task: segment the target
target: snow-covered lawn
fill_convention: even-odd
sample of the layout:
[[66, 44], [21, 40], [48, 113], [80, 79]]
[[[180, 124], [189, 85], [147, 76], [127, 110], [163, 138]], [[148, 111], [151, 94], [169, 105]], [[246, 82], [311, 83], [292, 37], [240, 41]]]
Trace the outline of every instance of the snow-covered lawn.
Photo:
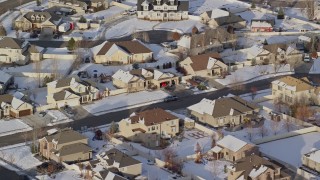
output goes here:
[[118, 14], [120, 14], [126, 10], [122, 8], [117, 6], [113, 6], [105, 10], [93, 13], [85, 14], [84, 17], [89, 20], [91, 20], [97, 18], [101, 19], [104, 18], [104, 19], [112, 17]]
[[31, 131], [32, 129], [31, 127], [21, 121], [22, 120], [17, 119], [13, 119], [11, 120], [0, 120], [0, 136], [4, 136], [21, 132]]
[[264, 97], [272, 94], [272, 93], [271, 89], [264, 89], [266, 90], [257, 91], [256, 94], [252, 100], [252, 93], [249, 93], [240, 95], [241, 98], [247, 101], [252, 101], [263, 98]]
[[227, 85], [235, 84], [246, 81], [254, 81], [259, 80], [281, 75], [291, 74], [294, 73], [290, 71], [290, 65], [286, 65], [276, 69], [278, 69], [276, 74], [271, 74], [275, 72], [274, 67], [273, 65], [264, 65], [250, 66], [246, 66], [235, 71], [236, 72], [231, 72], [231, 75], [229, 75], [224, 79], [217, 79], [216, 81], [220, 83], [220, 84]]
[[113, 111], [119, 110], [125, 108], [133, 107], [137, 107], [149, 104], [157, 103], [158, 102], [162, 102], [164, 98], [170, 95], [160, 90], [150, 92], [146, 91], [138, 92], [136, 93], [122, 94], [114, 96], [107, 97], [101, 100], [97, 101], [96, 100], [93, 104], [85, 105], [82, 107], [90, 113], [94, 115], [98, 115]]
[[199, 29], [203, 28], [206, 25], [204, 25], [198, 21], [194, 20], [188, 20], [169, 22], [160, 22], [143, 20], [135, 18], [129, 20], [127, 20], [120, 23], [114, 26], [107, 30], [106, 35], [105, 34], [106, 39], [110, 39], [120, 37], [127, 36], [132, 34], [135, 32], [143, 31], [158, 30], [164, 30], [183, 33], [189, 33], [191, 32], [193, 27], [195, 26]]
[[102, 31], [101, 28], [93, 28], [95, 29], [81, 30], [76, 30], [72, 31], [72, 33], [66, 36], [63, 37], [67, 37], [69, 38], [73, 37], [78, 38], [76, 37], [81, 37], [85, 39], [88, 39], [95, 40], [101, 32]]
[[[105, 151], [112, 148], [113, 147], [111, 143], [110, 145], [110, 142], [105, 140], [97, 140], [93, 139], [95, 135], [95, 132], [93, 131], [89, 131], [81, 133], [88, 138], [88, 143], [91, 148], [98, 154], [103, 150], [104, 151]], [[101, 133], [106, 133], [109, 128], [109, 125], [111, 124], [108, 124], [104, 126], [99, 128], [98, 126], [96, 129], [99, 129], [103, 132]]]
[[7, 148], [5, 147], [0, 149], [0, 153], [2, 157], [11, 163], [25, 170], [36, 167], [37, 166], [41, 164], [42, 162], [37, 159], [32, 155], [31, 150], [29, 146], [22, 145], [22, 146], [11, 147]]
[[266, 143], [262, 144], [259, 145], [261, 151], [266, 154], [285, 162], [295, 167], [300, 167], [301, 163], [302, 165], [301, 159], [303, 154], [310, 152], [313, 148], [319, 149], [320, 147], [319, 138], [320, 140], [320, 133], [318, 132], [311, 132], [313, 133], [309, 133], [279, 140]]
[[50, 126], [51, 126], [64, 123], [70, 122], [74, 121], [73, 120], [69, 118], [64, 114], [61, 111], [57, 110], [49, 110], [47, 111], [46, 111], [48, 115], [52, 117], [51, 121], [52, 122], [47, 125]]
[[185, 162], [184, 165], [183, 172], [192, 176], [197, 176], [207, 180], [211, 179], [226, 179], [227, 177], [227, 173], [224, 172], [225, 166], [227, 166], [231, 165], [231, 163], [226, 161], [218, 160], [214, 161], [210, 161], [205, 163], [207, 164], [199, 164], [195, 163], [192, 161]]
[[[47, 87], [43, 87], [45, 88], [40, 88], [36, 89], [30, 88], [34, 93], [33, 92], [30, 96], [30, 99], [36, 103], [36, 104], [41, 105], [46, 105], [47, 103], [47, 97], [46, 99], [47, 93]], [[20, 85], [19, 83], [18, 86]]]
[[211, 92], [218, 90], [216, 88], [212, 88], [205, 90], [199, 90], [199, 89], [195, 87], [195, 88], [192, 89], [192, 91], [193, 91], [195, 95], [200, 94]]
[[[56, 72], [60, 74], [61, 75], [65, 75], [70, 69], [73, 63], [73, 60], [60, 60], [46, 59], [40, 62], [40, 68], [39, 72], [37, 72], [37, 67], [36, 63], [31, 63], [27, 65], [23, 66], [19, 66], [6, 68], [2, 68], [3, 71], [10, 73], [15, 73], [24, 75], [23, 73], [56, 73]], [[56, 66], [57, 67], [57, 71], [53, 68]]]
[[262, 44], [266, 39], [268, 43], [268, 44], [272, 44], [283, 43], [290, 44], [288, 43], [294, 42], [298, 40], [298, 36], [277, 36], [279, 35], [271, 36], [260, 35], [258, 36], [250, 36], [250, 34], [249, 33], [247, 37], [239, 37], [237, 41], [238, 45], [244, 48], [249, 48], [257, 44]]
[[199, 0], [190, 0], [189, 8], [189, 12], [191, 12], [197, 15], [199, 15], [202, 13], [206, 11], [211, 11], [209, 10], [216, 9], [222, 7], [230, 6], [235, 7], [248, 7], [246, 8], [251, 7], [247, 4], [236, 0]]
[[320, 59], [317, 59], [313, 61], [313, 64], [309, 72], [309, 74], [320, 74]]
[[14, 79], [14, 84], [20, 89], [32, 89], [40, 87], [38, 86], [38, 82], [36, 78], [30, 77], [21, 77], [15, 76]]
[[44, 180], [78, 180], [83, 179], [79, 176], [81, 175], [76, 171], [72, 170], [65, 170], [67, 171], [63, 171], [59, 173], [55, 174], [55, 178], [52, 178], [47, 175], [45, 175], [35, 176], [39, 179]]

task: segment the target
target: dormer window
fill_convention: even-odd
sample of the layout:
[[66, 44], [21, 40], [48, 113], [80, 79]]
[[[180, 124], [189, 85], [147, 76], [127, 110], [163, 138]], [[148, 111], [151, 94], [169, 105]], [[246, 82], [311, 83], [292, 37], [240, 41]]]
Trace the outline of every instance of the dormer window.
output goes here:
[[157, 0], [157, 5], [160, 5], [161, 0]]
[[35, 20], [35, 16], [33, 14], [31, 17], [31, 20]]
[[170, 5], [174, 5], [174, 0], [170, 0]]
[[36, 19], [36, 20], [40, 20], [40, 18], [37, 14]]
[[41, 16], [41, 21], [44, 21], [45, 20], [45, 16]]
[[145, 5], [144, 8], [144, 10], [148, 10], [148, 5]]

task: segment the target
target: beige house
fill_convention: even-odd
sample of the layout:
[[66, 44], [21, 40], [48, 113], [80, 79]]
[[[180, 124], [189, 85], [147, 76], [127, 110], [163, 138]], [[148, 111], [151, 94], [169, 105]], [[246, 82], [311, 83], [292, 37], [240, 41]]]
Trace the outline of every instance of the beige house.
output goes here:
[[320, 150], [318, 149], [319, 150], [314, 150], [310, 152], [303, 155], [302, 158], [302, 164], [303, 166], [308, 168], [309, 169], [316, 171], [319, 173], [320, 173]]
[[13, 95], [8, 94], [2, 95], [0, 95], [0, 106], [1, 104], [0, 111], [0, 118], [8, 117], [12, 117], [16, 118], [33, 114], [33, 107], [30, 103], [26, 102], [26, 100], [22, 94], [23, 93], [16, 93]]
[[226, 136], [222, 139], [218, 141], [216, 146], [211, 149], [208, 153], [212, 155], [215, 159], [224, 159], [228, 161], [233, 161], [231, 162], [237, 161], [242, 158], [249, 156], [253, 153], [257, 154], [258, 153], [259, 153], [258, 147], [252, 144], [247, 143], [230, 135]]
[[114, 148], [107, 151], [101, 153], [96, 156], [99, 161], [99, 164], [105, 169], [115, 172], [114, 168], [118, 174], [122, 174], [122, 176], [132, 179], [142, 174], [142, 163], [139, 161], [126, 154], [119, 150], [115, 148]]
[[165, 73], [155, 69], [137, 69], [129, 71], [124, 71], [120, 69], [112, 76], [113, 84], [115, 86], [119, 88], [124, 88], [128, 90], [128, 92], [135, 92], [145, 90], [149, 88], [163, 88], [172, 85], [179, 84], [179, 77], [178, 77], [171, 73]]
[[212, 52], [220, 52], [225, 48], [231, 48], [236, 42], [236, 35], [234, 34], [230, 34], [226, 29], [222, 27], [219, 27], [214, 29], [212, 28], [205, 29], [204, 32], [198, 33], [194, 33], [189, 35], [185, 35], [180, 38], [177, 43], [178, 49], [186, 52], [191, 56]]
[[228, 168], [228, 180], [238, 180], [242, 179], [263, 180], [290, 180], [291, 176], [281, 171], [281, 167], [273, 163], [262, 157], [260, 157], [254, 154], [251, 155], [243, 158], [239, 160], [233, 165], [229, 167]]
[[202, 20], [202, 22], [209, 25], [209, 27], [213, 28], [220, 27], [218, 26], [229, 28], [227, 27], [232, 27], [235, 29], [241, 29], [246, 27], [246, 20], [241, 17], [242, 16], [235, 15], [227, 11], [220, 9], [215, 9], [213, 10], [207, 11], [201, 14], [200, 16]]
[[209, 125], [215, 127], [221, 127], [227, 125], [235, 126], [238, 125], [243, 124], [246, 120], [250, 120], [252, 117], [252, 115], [256, 115], [259, 111], [259, 106], [250, 102], [244, 100], [237, 96], [232, 97], [225, 97], [214, 100], [204, 99], [198, 103], [191, 106], [187, 108], [189, 116], [201, 122]]
[[138, 0], [137, 5], [137, 17], [140, 19], [150, 20], [161, 21], [170, 21], [185, 20], [189, 18], [188, 14], [189, 6], [189, 0], [154, 0]]
[[93, 178], [93, 180], [128, 180], [127, 178], [123, 177], [118, 174], [116, 173], [118, 173], [117, 169], [105, 170], [105, 169], [98, 172], [95, 172]]
[[264, 44], [263, 49], [269, 52], [268, 59], [270, 63], [285, 63], [294, 64], [297, 62], [298, 62], [302, 61], [303, 57], [303, 53], [297, 49], [295, 44], [272, 44], [268, 45], [265, 45]]
[[71, 106], [77, 106], [81, 104], [82, 103], [86, 103], [91, 102], [94, 100], [96, 100], [101, 97], [104, 92], [100, 92], [98, 88], [96, 88], [94, 84], [92, 82], [88, 81], [80, 80], [79, 78], [75, 77], [68, 77], [70, 78], [66, 78], [47, 83], [47, 103], [50, 104], [54, 104], [58, 108], [62, 107], [66, 105]]
[[88, 138], [79, 133], [71, 129], [63, 129], [56, 132], [47, 136], [46, 136], [39, 140], [39, 145], [40, 149], [39, 154], [45, 158], [53, 160], [57, 162], [69, 162], [84, 161], [92, 159], [92, 149], [88, 145]]
[[179, 131], [179, 118], [173, 115], [162, 109], [156, 108], [158, 109], [152, 109], [137, 113], [134, 113], [129, 117], [120, 121], [119, 124], [119, 135], [129, 140], [136, 142], [141, 142], [144, 146], [149, 147], [156, 147], [161, 145], [165, 140], [175, 136]]
[[53, 34], [53, 32], [57, 31], [58, 25], [61, 23], [62, 19], [61, 17], [53, 13], [45, 12], [29, 12], [17, 18], [14, 23], [15, 23], [15, 28], [22, 31], [41, 30], [43, 33], [51, 35]]
[[272, 96], [279, 101], [284, 102], [282, 103], [292, 104], [297, 101], [298, 102], [302, 100], [304, 101], [315, 102], [316, 97], [314, 91], [315, 93], [315, 88], [312, 86], [310, 81], [306, 78], [298, 79], [291, 76], [287, 76], [280, 79], [276, 80], [272, 82]]
[[88, 6], [85, 2], [76, 0], [72, 1], [73, 0], [49, 0], [48, 2], [48, 6], [49, 8], [56, 7], [65, 7], [73, 9], [79, 14], [85, 14], [85, 12], [88, 8]]
[[30, 60], [33, 61], [39, 61], [43, 60], [43, 54], [45, 50], [44, 48], [37, 46], [33, 45], [32, 44], [28, 50], [30, 54]]
[[92, 48], [93, 53], [94, 55], [94, 59], [96, 63], [110, 64], [113, 63], [118, 64], [122, 64], [141, 63], [150, 61], [153, 57], [153, 52], [138, 40], [134, 40], [130, 41], [110, 42], [105, 42], [97, 46]]
[[2, 37], [4, 38], [0, 38], [0, 63], [9, 64], [14, 63], [22, 65], [26, 64], [30, 59], [29, 53], [28, 52], [29, 44], [27, 41], [14, 38], [6, 37]]
[[187, 75], [199, 76], [204, 77], [214, 77], [221, 76], [223, 73], [228, 71], [228, 67], [221, 59], [220, 55], [217, 53], [209, 53], [205, 54], [188, 57], [184, 60], [180, 62], [179, 61], [179, 66], [185, 69]]

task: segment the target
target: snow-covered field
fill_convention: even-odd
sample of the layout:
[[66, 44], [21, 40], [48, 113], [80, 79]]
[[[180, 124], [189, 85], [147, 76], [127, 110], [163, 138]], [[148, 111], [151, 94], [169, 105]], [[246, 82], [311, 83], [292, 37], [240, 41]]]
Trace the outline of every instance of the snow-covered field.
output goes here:
[[309, 72], [309, 74], [320, 74], [320, 59], [317, 59], [313, 61], [313, 64]]
[[259, 80], [281, 75], [291, 74], [294, 73], [290, 71], [290, 65], [287, 64], [287, 65], [280, 67], [276, 74], [271, 74], [275, 72], [274, 67], [273, 65], [264, 65], [250, 66], [246, 66], [235, 71], [236, 72], [231, 72], [231, 75], [229, 75], [224, 79], [217, 79], [216, 81], [224, 85], [227, 85], [236, 84], [240, 82], [249, 81], [254, 81]]
[[216, 160], [217, 161], [212, 161], [208, 162], [204, 165], [205, 164], [199, 164], [192, 162], [194, 161], [189, 161], [184, 164], [184, 167], [183, 172], [186, 174], [192, 175], [193, 176], [197, 176], [207, 180], [212, 179], [226, 179], [227, 177], [227, 173], [224, 172], [224, 167], [227, 166], [231, 165], [231, 163], [226, 161]]
[[[21, 132], [31, 131], [32, 129], [31, 127], [21, 121], [22, 120], [17, 119], [13, 119], [11, 120], [0, 120], [0, 136], [4, 136]], [[3, 143], [5, 143], [4, 141]]]
[[137, 107], [149, 104], [157, 103], [158, 102], [162, 102], [164, 98], [170, 95], [160, 90], [150, 92], [146, 91], [138, 92], [136, 93], [122, 94], [114, 96], [110, 96], [98, 101], [95, 101], [93, 104], [85, 105], [82, 107], [90, 113], [94, 115], [100, 115], [109, 112], [122, 109], [124, 108]]
[[285, 162], [295, 167], [300, 167], [302, 163], [301, 160], [302, 155], [309, 152], [314, 148], [319, 149], [320, 147], [319, 138], [320, 140], [320, 133], [318, 132], [311, 132], [313, 133], [309, 133], [279, 140], [266, 143], [262, 144], [259, 145], [261, 151], [266, 154]]
[[199, 29], [203, 28], [206, 25], [204, 25], [198, 21], [192, 20], [188, 20], [169, 22], [164, 22], [148, 21], [135, 18], [121, 22], [107, 30], [106, 35], [105, 34], [106, 39], [117, 38], [130, 35], [134, 33], [135, 32], [143, 31], [158, 30], [166, 30], [176, 32], [185, 33], [189, 33], [191, 32], [193, 27], [197, 27]]
[[6, 148], [6, 147], [0, 149], [0, 155], [5, 159], [11, 163], [25, 170], [35, 167], [38, 165], [40, 165], [42, 162], [37, 159], [32, 155], [30, 147], [28, 146], [22, 145], [24, 146], [19, 146]]
[[104, 18], [104, 19], [112, 17], [116, 15], [120, 14], [126, 10], [117, 6], [113, 6], [105, 10], [94, 13], [86, 14], [83, 16], [87, 19], [90, 20], [98, 18], [100, 19]]
[[236, 0], [198, 0], [190, 0], [189, 8], [189, 12], [191, 12], [194, 14], [198, 15], [206, 11], [211, 11], [209, 10], [225, 7], [239, 7], [246, 8], [251, 7], [247, 4]]

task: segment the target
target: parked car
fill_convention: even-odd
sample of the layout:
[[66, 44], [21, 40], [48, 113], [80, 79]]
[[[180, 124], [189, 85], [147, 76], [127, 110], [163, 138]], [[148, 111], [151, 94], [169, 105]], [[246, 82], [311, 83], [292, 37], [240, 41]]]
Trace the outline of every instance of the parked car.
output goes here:
[[166, 96], [168, 97], [164, 98], [164, 102], [177, 101], [178, 99], [178, 97], [176, 96]]
[[308, 53], [307, 52], [304, 56], [304, 62], [310, 62], [310, 57]]

